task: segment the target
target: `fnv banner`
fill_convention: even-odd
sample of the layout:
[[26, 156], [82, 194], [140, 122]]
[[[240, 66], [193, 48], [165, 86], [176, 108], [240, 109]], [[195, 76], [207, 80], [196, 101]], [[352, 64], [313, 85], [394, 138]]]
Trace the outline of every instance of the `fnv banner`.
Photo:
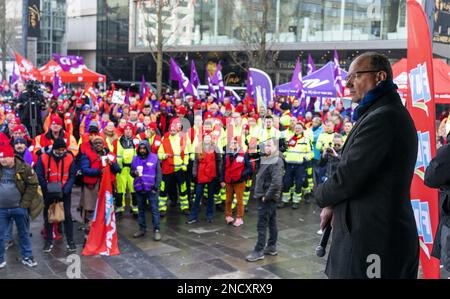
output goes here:
[[414, 121], [418, 137], [418, 155], [415, 172], [411, 188], [411, 199], [417, 226], [421, 251], [420, 258], [424, 278], [439, 278], [440, 274], [439, 260], [431, 256], [434, 238], [438, 223], [438, 197], [437, 190], [429, 188], [424, 184], [424, 173], [436, 151], [434, 90], [431, 39], [426, 16], [420, 4], [415, 0], [407, 0], [407, 7], [408, 28], [407, 55], [408, 87], [407, 107]]

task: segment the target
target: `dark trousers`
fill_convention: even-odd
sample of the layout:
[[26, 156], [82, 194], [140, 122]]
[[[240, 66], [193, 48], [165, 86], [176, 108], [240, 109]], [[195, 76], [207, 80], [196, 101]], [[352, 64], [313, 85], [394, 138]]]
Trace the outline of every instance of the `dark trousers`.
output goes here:
[[258, 213], [258, 219], [257, 226], [258, 238], [257, 243], [255, 247], [255, 251], [262, 251], [266, 245], [267, 229], [269, 230], [269, 239], [267, 243], [268, 246], [275, 246], [277, 241], [278, 233], [276, 221], [277, 202], [266, 198], [266, 202], [262, 202], [259, 198]]
[[285, 172], [283, 179], [283, 192], [289, 192], [289, 191], [295, 181], [295, 193], [300, 194], [301, 194], [302, 191], [302, 187], [307, 176], [305, 164], [300, 164], [286, 163]]
[[206, 185], [207, 187], [208, 195], [207, 202], [207, 206], [206, 217], [208, 220], [212, 220], [214, 215], [214, 203], [215, 185], [216, 185], [214, 181], [213, 181], [209, 183], [197, 183], [196, 186], [196, 194], [195, 201], [192, 208], [191, 215], [189, 220], [197, 220], [198, 218], [199, 211], [201, 198], [203, 197], [204, 189]]
[[137, 201], [138, 209], [138, 220], [139, 226], [141, 231], [147, 231], [146, 218], [146, 213], [145, 215], [147, 204], [147, 200], [151, 208], [153, 228], [155, 230], [160, 230], [160, 216], [158, 204], [158, 193], [148, 192], [136, 192]]
[[[66, 237], [68, 243], [73, 241], [73, 223], [71, 213], [71, 194], [63, 194], [64, 210], [64, 214], [65, 218], [64, 223], [64, 233]], [[44, 222], [46, 233], [45, 239], [48, 241], [53, 241], [53, 224], [48, 222], [48, 207], [55, 201], [44, 198], [44, 209], [43, 214], [44, 218]]]

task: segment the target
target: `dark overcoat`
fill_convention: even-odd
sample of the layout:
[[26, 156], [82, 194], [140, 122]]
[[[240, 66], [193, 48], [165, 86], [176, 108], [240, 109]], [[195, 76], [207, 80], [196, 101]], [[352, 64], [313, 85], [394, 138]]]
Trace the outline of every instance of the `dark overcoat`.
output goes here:
[[[418, 148], [417, 133], [411, 116], [402, 104], [397, 92], [393, 90], [382, 95], [370, 105], [361, 108], [358, 119], [348, 137], [342, 151], [342, 158], [334, 174], [314, 191], [316, 202], [321, 207], [333, 206], [332, 241], [325, 273], [331, 278], [368, 278], [379, 269], [382, 278], [417, 278], [419, 258], [419, 246], [417, 229], [410, 199], [410, 188], [414, 171]], [[374, 266], [379, 261], [379, 268]]]

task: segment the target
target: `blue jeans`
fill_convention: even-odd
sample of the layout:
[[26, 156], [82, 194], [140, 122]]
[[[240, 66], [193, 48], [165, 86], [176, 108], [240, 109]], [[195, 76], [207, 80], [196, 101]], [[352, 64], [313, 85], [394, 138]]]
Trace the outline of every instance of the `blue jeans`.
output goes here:
[[147, 199], [149, 202], [151, 210], [153, 226], [154, 230], [160, 230], [160, 221], [159, 204], [158, 200], [159, 194], [151, 192], [135, 192], [138, 206], [138, 220], [139, 226], [141, 231], [146, 231], [147, 229], [146, 221], [146, 217], [145, 213], [147, 205]]
[[5, 249], [4, 245], [5, 237], [6, 230], [9, 229], [9, 225], [12, 221], [11, 220], [12, 218], [15, 222], [18, 230], [18, 234], [20, 242], [21, 252], [22, 258], [27, 258], [32, 257], [32, 248], [30, 239], [28, 226], [29, 218], [27, 209], [21, 208], [13, 208], [9, 209], [5, 208], [0, 208], [0, 262], [4, 261], [4, 253]]
[[[10, 221], [8, 227], [5, 231], [5, 235], [4, 240], [6, 242], [12, 241], [13, 239], [13, 221]], [[31, 220], [29, 216], [28, 215], [27, 223], [27, 227], [30, 232], [30, 226]], [[13, 218], [9, 219], [12, 220], [12, 219]]]
[[197, 183], [196, 188], [196, 195], [195, 199], [189, 220], [198, 220], [199, 209], [200, 207], [200, 202], [203, 195], [205, 185], [207, 185], [208, 189], [208, 193], [207, 206], [206, 216], [207, 220], [212, 220], [214, 215], [214, 199], [215, 189], [216, 183], [215, 185], [213, 181], [209, 183]]

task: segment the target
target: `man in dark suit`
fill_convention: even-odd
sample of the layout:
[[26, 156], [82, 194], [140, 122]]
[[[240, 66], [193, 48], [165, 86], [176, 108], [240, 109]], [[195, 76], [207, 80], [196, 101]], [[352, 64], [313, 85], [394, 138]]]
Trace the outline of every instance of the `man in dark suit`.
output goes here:
[[353, 102], [359, 104], [354, 113], [355, 124], [343, 148], [341, 161], [332, 176], [314, 191], [314, 196], [318, 205], [323, 208], [321, 215], [321, 229], [331, 220], [332, 228], [332, 242], [325, 272], [329, 278], [417, 278], [419, 259], [419, 246], [417, 229], [410, 200], [410, 189], [417, 156], [418, 143], [416, 130], [411, 117], [396, 91], [397, 87], [392, 80], [392, 69], [386, 56], [373, 52], [366, 52], [355, 59], [351, 64], [347, 78], [347, 85], [351, 92]]

